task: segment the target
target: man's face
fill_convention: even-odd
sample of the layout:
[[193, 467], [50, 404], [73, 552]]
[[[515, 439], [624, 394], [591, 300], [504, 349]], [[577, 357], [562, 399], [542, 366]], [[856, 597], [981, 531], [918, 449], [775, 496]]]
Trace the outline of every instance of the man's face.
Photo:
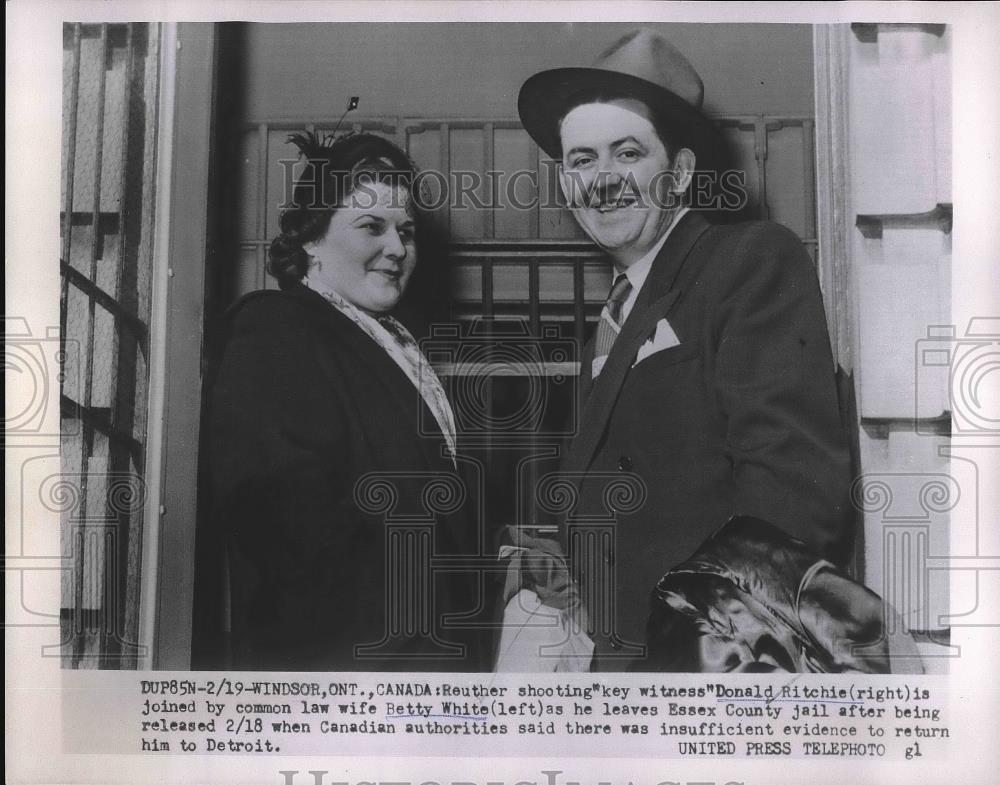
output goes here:
[[562, 190], [578, 223], [596, 244], [608, 252], [620, 267], [627, 267], [646, 254], [670, 224], [678, 205], [671, 199], [674, 181], [669, 154], [654, 127], [643, 104], [630, 98], [607, 103], [590, 103], [575, 107], [563, 118], [560, 128], [563, 153], [561, 179]]

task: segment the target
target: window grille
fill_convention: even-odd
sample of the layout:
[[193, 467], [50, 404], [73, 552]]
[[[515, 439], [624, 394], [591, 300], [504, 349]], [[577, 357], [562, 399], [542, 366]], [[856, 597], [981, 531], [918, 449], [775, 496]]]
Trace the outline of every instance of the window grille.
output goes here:
[[[509, 203], [510, 193], [501, 185], [491, 193], [488, 179], [474, 191], [477, 198], [495, 208], [471, 206], [471, 198], [462, 197], [463, 206], [456, 209], [453, 200], [439, 206], [435, 216], [443, 233], [449, 238], [448, 266], [455, 319], [506, 317], [525, 319], [537, 336], [543, 322], [563, 324], [580, 345], [589, 328], [596, 320], [610, 285], [610, 267], [565, 209], [554, 207], [558, 199], [555, 169], [515, 120], [484, 119], [374, 117], [339, 126], [342, 130], [365, 131], [385, 136], [405, 149], [423, 171], [511, 174], [516, 171], [533, 172], [533, 179], [522, 179], [515, 191], [531, 208], [518, 210]], [[775, 219], [795, 230], [816, 262], [814, 117], [806, 115], [730, 115], [713, 117], [745, 177], [748, 205], [744, 216]], [[240, 254], [233, 277], [233, 298], [254, 289], [277, 287], [266, 271], [266, 250], [278, 230], [278, 217], [289, 186], [289, 174], [300, 170], [281, 163], [295, 160], [296, 150], [286, 143], [287, 134], [304, 129], [329, 132], [338, 126], [337, 118], [304, 120], [278, 118], [245, 124], [239, 143], [240, 187], [234, 190], [244, 195], [236, 221]]]
[[137, 632], [145, 474], [154, 184], [159, 68], [158, 24], [78, 24], [63, 27], [63, 110], [61, 206], [61, 386], [62, 530], [62, 550], [74, 569], [64, 572], [61, 589], [61, 655], [66, 668], [135, 668], [139, 649]]

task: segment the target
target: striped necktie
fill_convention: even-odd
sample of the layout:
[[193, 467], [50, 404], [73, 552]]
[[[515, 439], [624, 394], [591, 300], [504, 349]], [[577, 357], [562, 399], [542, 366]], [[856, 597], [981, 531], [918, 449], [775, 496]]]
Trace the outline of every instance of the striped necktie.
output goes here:
[[592, 378], [596, 378], [600, 373], [604, 365], [621, 328], [621, 315], [623, 306], [633, 288], [625, 274], [619, 274], [615, 280], [602, 311], [597, 328], [594, 357], [592, 365]]

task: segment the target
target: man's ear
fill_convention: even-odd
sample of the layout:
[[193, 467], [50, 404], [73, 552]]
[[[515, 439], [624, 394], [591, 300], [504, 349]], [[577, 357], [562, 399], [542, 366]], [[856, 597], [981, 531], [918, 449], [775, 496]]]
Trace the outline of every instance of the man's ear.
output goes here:
[[674, 174], [673, 181], [671, 185], [671, 192], [678, 194], [682, 194], [686, 192], [692, 180], [696, 164], [696, 157], [693, 151], [685, 147], [677, 151], [674, 158]]

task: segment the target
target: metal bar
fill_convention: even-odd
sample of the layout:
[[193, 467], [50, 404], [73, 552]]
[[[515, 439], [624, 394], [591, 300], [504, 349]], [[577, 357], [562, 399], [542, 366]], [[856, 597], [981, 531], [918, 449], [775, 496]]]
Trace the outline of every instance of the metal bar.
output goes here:
[[488, 198], [486, 210], [484, 212], [484, 222], [483, 233], [486, 238], [495, 239], [495, 211], [497, 207], [496, 198], [497, 194], [495, 181], [491, 174], [495, 168], [495, 150], [494, 125], [491, 121], [483, 124], [483, 154], [485, 173], [485, 179], [483, 185], [484, 195]]
[[767, 205], [766, 178], [766, 160], [768, 153], [767, 146], [768, 142], [766, 122], [762, 115], [754, 118], [754, 154], [757, 166], [758, 180], [758, 203], [759, 217], [766, 220], [769, 216], [769, 210]]
[[811, 118], [802, 122], [803, 146], [803, 171], [804, 193], [804, 235], [808, 238], [815, 237], [816, 229], [815, 155], [814, 122]]
[[451, 259], [469, 262], [486, 257], [491, 257], [506, 263], [521, 262], [534, 258], [549, 260], [573, 261], [578, 260], [589, 263], [607, 263], [606, 257], [599, 252], [583, 255], [576, 255], [571, 251], [538, 249], [527, 245], [524, 249], [508, 251], [504, 250], [494, 251], [487, 249], [456, 249], [451, 255]]
[[[492, 258], [487, 257], [482, 260], [482, 315], [484, 319], [490, 319], [494, 317], [494, 267]], [[495, 397], [494, 380], [488, 376], [483, 379], [484, 406], [488, 423], [492, 420], [494, 415]], [[492, 446], [494, 441], [492, 428], [487, 428], [485, 433], [486, 461], [486, 468], [489, 477], [495, 464]], [[492, 346], [489, 357], [494, 353]]]
[[[90, 281], [96, 284], [98, 255], [100, 232], [100, 211], [102, 176], [106, 76], [105, 63], [107, 55], [107, 25], [103, 23], [100, 27], [99, 73], [97, 103], [97, 125], [95, 134], [96, 142], [92, 202], [92, 231], [90, 261]], [[88, 302], [88, 313], [87, 334], [85, 349], [89, 357], [84, 388], [84, 405], [90, 407], [93, 383], [94, 348], [95, 300], [91, 297]], [[89, 454], [91, 444], [86, 447]]]
[[582, 357], [582, 351], [585, 341], [585, 314], [584, 305], [585, 289], [582, 263], [574, 260], [573, 267], [573, 300], [574, 336], [577, 346], [578, 358]]
[[536, 336], [540, 335], [540, 300], [539, 261], [537, 257], [531, 257], [528, 261], [528, 277], [529, 321], [531, 334]]
[[100, 414], [99, 410], [83, 406], [65, 395], [60, 394], [60, 408], [61, 416], [69, 418], [79, 419], [88, 427], [99, 432], [111, 441], [124, 447], [129, 450], [137, 469], [141, 474], [143, 465], [143, 447], [142, 443], [129, 434], [122, 431], [113, 424], [110, 417]]
[[[109, 531], [105, 542], [106, 581], [114, 586], [107, 596], [110, 600], [106, 605], [106, 628], [109, 650], [120, 656], [125, 650], [123, 643], [126, 628], [130, 626], [130, 617], [137, 608], [133, 594], [129, 592], [128, 558], [131, 532], [135, 516], [126, 512], [117, 516], [114, 538]], [[125, 52], [123, 74], [121, 129], [122, 142], [119, 183], [118, 261], [114, 283], [114, 301], [123, 301], [123, 287], [129, 270], [136, 262], [127, 258], [127, 238], [131, 227], [130, 212], [133, 205], [137, 205], [136, 213], [142, 210], [141, 200], [133, 200], [127, 190], [129, 183], [129, 150], [132, 127], [132, 95], [135, 61], [135, 24], [126, 23]], [[144, 384], [145, 380], [137, 380], [135, 359], [143, 342], [118, 332], [116, 319], [117, 354], [114, 360], [115, 385], [110, 413], [110, 430], [117, 434], [133, 431], [135, 418], [136, 384]], [[140, 479], [143, 472], [142, 449], [137, 439], [133, 448], [118, 449], [117, 439], [109, 439], [109, 470], [129, 472], [132, 462]], [[141, 533], [137, 526], [136, 535]]]
[[[92, 229], [90, 263], [90, 280], [96, 284], [101, 234], [100, 218], [102, 190], [104, 125], [106, 105], [108, 39], [108, 24], [100, 24], [100, 42], [98, 58], [97, 124], [95, 133], [96, 141], [95, 149], [92, 212]], [[85, 407], [89, 409], [92, 403], [94, 372], [96, 353], [95, 341], [96, 303], [94, 299], [88, 299], [88, 319], [86, 347], [89, 354], [84, 391]], [[85, 457], [82, 465], [84, 478], [89, 476], [89, 462], [94, 446], [94, 428], [84, 421], [83, 440]], [[96, 564], [92, 564], [93, 569], [100, 570], [106, 566], [107, 554], [101, 551], [101, 541], [98, 537], [92, 539]], [[102, 656], [105, 652], [106, 638], [100, 636], [98, 653]], [[97, 596], [94, 600], [98, 605], [99, 614], [107, 613], [101, 598]], [[85, 514], [87, 493], [81, 492]], [[113, 379], [110, 385], [116, 385]]]
[[126, 48], [124, 82], [121, 165], [119, 189], [120, 200], [120, 215], [118, 233], [119, 256], [114, 289], [114, 299], [121, 300], [121, 283], [124, 277], [126, 261], [126, 213], [129, 203], [126, 194], [128, 164], [129, 142], [131, 127], [131, 89], [134, 76], [134, 23], [128, 23], [126, 27]]
[[[581, 258], [592, 261], [606, 260], [605, 254], [588, 241], [567, 241], [549, 240], [523, 242], [517, 241], [498, 240], [493, 242], [483, 241], [458, 241], [448, 244], [449, 253], [465, 258], [473, 258], [483, 255], [506, 257], [512, 259], [533, 257], [546, 258]], [[270, 239], [244, 239], [239, 242], [240, 248], [249, 249], [269, 245]]]
[[[311, 115], [297, 118], [285, 117], [243, 118], [236, 123], [236, 128], [244, 132], [254, 131], [261, 123], [266, 123], [272, 130], [281, 131], [301, 131], [310, 127], [325, 129], [331, 134], [335, 128], [342, 133], [346, 133], [347, 126], [338, 126], [339, 117], [318, 117]], [[361, 118], [352, 122], [350, 127], [352, 131], [356, 129], [381, 131], [395, 134], [397, 116], [380, 116], [382, 117]], [[413, 127], [424, 124], [418, 120]], [[436, 127], [438, 120], [432, 124]]]
[[[84, 598], [86, 537], [83, 527], [78, 525], [76, 527], [70, 525], [71, 533], [75, 528], [74, 537], [79, 545], [73, 549], [74, 565], [74, 605], [72, 609], [73, 615], [73, 637], [71, 661], [71, 667], [77, 668], [84, 655], [85, 641]], [[82, 465], [81, 470], [81, 494], [85, 492], [86, 476], [86, 465]]]
[[[62, 275], [60, 283], [60, 356], [65, 358], [66, 336], [67, 329], [68, 309], [69, 284], [66, 277]], [[60, 380], [60, 392], [64, 387], [64, 383]]]
[[[268, 189], [269, 143], [269, 127], [266, 122], [258, 125], [258, 190], [256, 230], [261, 243], [256, 250], [256, 271], [257, 289], [263, 289], [266, 285], [266, 246], [267, 220]], [[283, 196], [291, 197], [290, 193]]]
[[456, 250], [469, 251], [481, 251], [490, 253], [519, 252], [528, 249], [526, 253], [530, 255], [536, 252], [562, 252], [570, 254], [585, 254], [604, 257], [603, 253], [588, 240], [569, 239], [517, 240], [499, 239], [497, 240], [464, 240], [450, 242], [449, 247]]
[[[481, 130], [486, 123], [492, 123], [497, 130], [520, 130], [524, 128], [519, 120], [499, 118], [466, 118], [446, 116], [407, 117], [402, 118], [398, 115], [376, 115], [355, 119], [352, 124], [352, 128], [373, 129], [395, 133], [400, 120], [404, 121], [406, 130], [412, 132], [438, 130], [443, 122], [457, 130]], [[314, 123], [320, 127], [334, 127], [340, 118], [336, 116], [317, 117], [304, 115], [299, 117], [286, 116], [259, 118], [247, 118], [241, 121], [242, 129], [251, 129], [262, 121], [268, 122], [271, 127], [277, 130], [298, 130], [308, 123]]]
[[[63, 201], [61, 255], [63, 259], [69, 259], [72, 246], [72, 210], [74, 183], [78, 105], [79, 99], [81, 40], [81, 25], [77, 22], [73, 27], [73, 42], [71, 52], [72, 64], [69, 88], [69, 105], [66, 130], [67, 140], [62, 164], [63, 168]], [[67, 279], [63, 277], [61, 281], [60, 304], [60, 347], [64, 357], [66, 336], [68, 325], [68, 300], [69, 292]]]
[[69, 259], [71, 250], [72, 213], [75, 165], [79, 94], [81, 47], [81, 24], [76, 22], [73, 26], [72, 66], [69, 89], [69, 107], [67, 121], [67, 145], [65, 153], [66, 157], [63, 163], [63, 233], [61, 251], [61, 258]]
[[96, 142], [91, 216], [92, 220], [91, 257], [90, 278], [96, 282], [100, 229], [101, 197], [103, 157], [103, 146], [107, 72], [106, 63], [108, 48], [108, 24], [100, 24], [100, 39], [98, 79]]
[[482, 309], [484, 318], [492, 318], [494, 314], [494, 291], [493, 258], [486, 257], [482, 259], [481, 267]]
[[118, 320], [124, 321], [144, 345], [148, 340], [149, 330], [145, 323], [87, 277], [61, 259], [60, 268], [64, 282], [75, 286], [88, 296], [91, 302], [96, 302], [106, 309]]
[[[443, 122], [438, 126], [439, 134], [441, 174], [448, 179], [451, 171], [450, 160], [450, 126], [448, 122]], [[446, 197], [442, 206], [444, 228], [446, 232], [451, 232], [451, 198], [450, 187], [446, 186]]]
[[[407, 130], [436, 130], [444, 121], [457, 130], [480, 130], [486, 122], [492, 123], [497, 130], [523, 130], [523, 124], [517, 119], [508, 118], [458, 117], [406, 117]], [[309, 123], [314, 123], [320, 127], [334, 127], [340, 118], [336, 116], [317, 117], [312, 115], [297, 116], [274, 116], [263, 118], [244, 118], [239, 125], [244, 130], [251, 130], [261, 122], [266, 122], [275, 130], [299, 130]], [[787, 121], [791, 123], [799, 123], [804, 120], [813, 119], [813, 115], [801, 113], [777, 114], [729, 114], [709, 113], [705, 116], [714, 123], [735, 124], [753, 124], [756, 119], [763, 117], [765, 121]], [[399, 116], [374, 116], [358, 118], [352, 125], [364, 128], [393, 128], [393, 122]]]
[[[561, 302], [556, 301], [544, 303], [541, 313], [543, 320], [547, 322], [573, 322], [572, 307], [573, 303], [568, 299]], [[527, 302], [525, 298], [517, 300], [505, 300], [498, 303], [495, 308], [493, 318], [510, 318], [523, 320]], [[460, 299], [453, 303], [456, 310], [456, 319], [482, 319], [481, 303], [474, 299]], [[587, 303], [585, 310], [595, 311], [597, 304], [593, 303]]]
[[[568, 296], [561, 300], [541, 300], [540, 315], [545, 319], [561, 321], [571, 321], [573, 301]], [[500, 315], [515, 316], [524, 319], [529, 303], [527, 297], [513, 297], [494, 301], [493, 317], [498, 319]], [[473, 296], [463, 296], [454, 300], [453, 304], [457, 307], [463, 307], [474, 310], [477, 318], [481, 318], [482, 310], [481, 298]], [[595, 302], [585, 302], [584, 307], [585, 314], [589, 309], [592, 313], [599, 304]], [[565, 318], [560, 317], [550, 312], [559, 310], [566, 311]]]
[[[80, 74], [82, 54], [81, 49], [82, 25], [77, 23], [73, 25], [72, 63], [66, 157], [64, 161], [64, 201], [62, 251], [63, 258], [69, 259], [72, 247], [72, 207], [74, 201], [77, 127], [78, 119]], [[82, 654], [83, 626], [82, 608], [83, 604], [83, 577], [84, 553], [82, 532], [73, 533], [74, 538], [79, 537], [80, 546], [73, 548], [73, 596], [71, 604], [73, 642], [71, 656], [71, 665], [76, 667]], [[64, 275], [62, 281], [61, 318], [61, 344], [64, 349], [68, 328], [68, 284]], [[81, 441], [81, 491], [85, 493], [85, 465], [83, 461], [84, 450]]]
[[412, 158], [410, 150], [411, 140], [410, 142], [412, 129], [408, 120], [402, 119], [398, 129], [401, 139], [399, 146]]

